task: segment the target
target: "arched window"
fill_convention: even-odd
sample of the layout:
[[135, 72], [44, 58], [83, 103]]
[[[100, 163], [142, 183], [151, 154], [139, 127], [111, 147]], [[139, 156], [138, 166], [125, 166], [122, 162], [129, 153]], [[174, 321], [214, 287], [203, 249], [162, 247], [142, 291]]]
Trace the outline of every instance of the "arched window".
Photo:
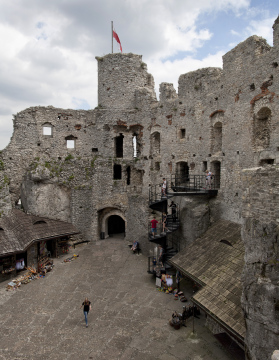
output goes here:
[[152, 156], [156, 156], [160, 154], [160, 134], [159, 132], [155, 132], [151, 135], [150, 154]]
[[216, 122], [213, 127], [212, 132], [212, 152], [213, 154], [218, 152], [221, 151], [222, 151], [222, 123], [220, 122]]
[[259, 150], [264, 149], [268, 147], [270, 142], [270, 132], [271, 114], [271, 110], [266, 107], [262, 107], [254, 117], [254, 141], [255, 147]]

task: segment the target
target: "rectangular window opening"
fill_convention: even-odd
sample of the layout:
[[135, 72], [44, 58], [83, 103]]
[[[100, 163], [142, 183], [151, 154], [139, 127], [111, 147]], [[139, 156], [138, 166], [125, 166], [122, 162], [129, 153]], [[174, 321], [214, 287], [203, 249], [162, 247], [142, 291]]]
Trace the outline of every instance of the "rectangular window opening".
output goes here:
[[43, 135], [46, 136], [52, 136], [52, 127], [50, 126], [43, 126]]
[[66, 140], [67, 142], [67, 148], [70, 149], [74, 149], [75, 147], [75, 140]]
[[116, 180], [121, 180], [122, 178], [122, 172], [121, 165], [118, 164], [114, 164], [113, 175], [113, 179]]

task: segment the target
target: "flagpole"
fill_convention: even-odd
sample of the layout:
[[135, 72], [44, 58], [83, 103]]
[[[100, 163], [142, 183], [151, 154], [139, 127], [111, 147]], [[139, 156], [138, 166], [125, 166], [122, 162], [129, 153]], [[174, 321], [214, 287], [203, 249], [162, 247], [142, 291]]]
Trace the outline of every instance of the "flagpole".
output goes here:
[[112, 54], [113, 52], [113, 21], [111, 21], [111, 28], [112, 42]]

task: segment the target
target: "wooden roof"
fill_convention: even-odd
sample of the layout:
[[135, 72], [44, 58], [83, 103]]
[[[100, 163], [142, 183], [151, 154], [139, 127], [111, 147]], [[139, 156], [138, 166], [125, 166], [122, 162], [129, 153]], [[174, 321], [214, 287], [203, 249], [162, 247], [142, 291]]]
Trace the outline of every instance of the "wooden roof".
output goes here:
[[9, 214], [0, 219], [0, 256], [21, 252], [25, 251], [33, 242], [71, 235], [79, 233], [79, 232], [72, 224], [62, 221], [27, 214], [22, 211], [13, 208]]
[[238, 337], [243, 339], [245, 334], [245, 325], [241, 305], [241, 297], [242, 291], [241, 276], [244, 264], [244, 245], [241, 238], [241, 225], [228, 221], [222, 220], [217, 222], [200, 238], [195, 241], [189, 246], [173, 257], [170, 262], [183, 274], [191, 278], [202, 286], [202, 289], [193, 296], [193, 300], [203, 308], [222, 325]]

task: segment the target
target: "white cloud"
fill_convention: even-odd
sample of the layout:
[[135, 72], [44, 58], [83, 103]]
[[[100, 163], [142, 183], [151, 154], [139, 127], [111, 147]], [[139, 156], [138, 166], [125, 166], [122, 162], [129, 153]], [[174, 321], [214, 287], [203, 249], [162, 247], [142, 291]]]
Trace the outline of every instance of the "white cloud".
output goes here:
[[[249, 13], [250, 0], [201, 0], [197, 1], [187, 0], [143, 0], [139, 1], [129, 0], [69, 0], [65, 1], [49, 0], [28, 0], [28, 8], [25, 0], [2, 0], [0, 6], [0, 42], [2, 50], [0, 54], [0, 149], [6, 145], [11, 135], [12, 114], [31, 106], [39, 105], [44, 106], [51, 105], [64, 108], [95, 107], [97, 103], [97, 64], [94, 56], [101, 56], [111, 51], [111, 42], [110, 23], [112, 19], [122, 43], [124, 52], [131, 52], [142, 54], [150, 72], [154, 75], [157, 88], [161, 82], [172, 82], [176, 83], [180, 74], [203, 67], [214, 66], [222, 66], [222, 56], [225, 50], [221, 50], [215, 54], [204, 56], [202, 60], [195, 59], [196, 52], [213, 38], [213, 33], [207, 24], [201, 29], [199, 22], [200, 15], [206, 15], [209, 19], [218, 18], [219, 13], [230, 11], [235, 16], [240, 16], [241, 12]], [[269, 42], [272, 33], [270, 17], [260, 23], [254, 23], [250, 12], [249, 25], [245, 31], [248, 36], [253, 32], [267, 37]], [[239, 29], [239, 33], [243, 35], [243, 30]], [[114, 42], [115, 52], [118, 46]]]
[[257, 21], [254, 20], [250, 21], [249, 25], [246, 30], [247, 35], [249, 36], [259, 34], [264, 38], [265, 38], [270, 45], [274, 44], [273, 43], [273, 30], [271, 26], [269, 25], [274, 23], [275, 18], [268, 18]]
[[148, 71], [152, 73], [154, 77], [155, 81], [155, 86], [158, 99], [159, 89], [159, 83], [166, 82], [173, 83], [176, 90], [178, 90], [178, 79], [180, 75], [202, 68], [211, 67], [222, 67], [222, 57], [225, 53], [221, 51], [213, 55], [210, 54], [201, 60], [196, 59], [190, 56], [180, 60], [170, 61], [163, 62], [159, 60], [148, 61]]

